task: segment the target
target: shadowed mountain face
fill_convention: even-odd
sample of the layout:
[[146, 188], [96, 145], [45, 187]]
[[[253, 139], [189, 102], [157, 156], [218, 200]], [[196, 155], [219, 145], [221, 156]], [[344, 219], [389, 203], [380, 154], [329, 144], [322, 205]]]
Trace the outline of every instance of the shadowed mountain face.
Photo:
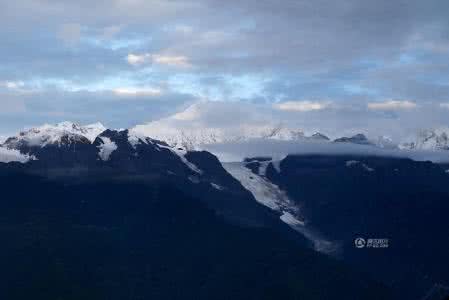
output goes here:
[[[369, 273], [391, 286], [400, 288], [408, 296], [416, 298], [423, 294], [435, 284], [449, 285], [449, 262], [447, 249], [449, 249], [449, 175], [446, 171], [447, 166], [424, 162], [418, 162], [407, 159], [400, 159], [379, 157], [341, 156], [310, 156], [287, 156], [276, 168], [271, 164], [267, 166], [266, 177], [287, 193], [289, 197], [299, 207], [308, 227], [318, 231], [341, 247], [340, 258], [356, 267]], [[363, 248], [357, 248], [354, 243], [357, 238], [370, 239], [388, 239], [388, 246], [384, 248], [369, 247], [365, 243]], [[250, 169], [257, 170], [257, 166], [250, 165]]]
[[[239, 184], [223, 173], [213, 173], [217, 163], [209, 153], [195, 153], [189, 158], [209, 176], [227, 188], [236, 188], [232, 194], [219, 194], [199, 188], [199, 183], [190, 182], [190, 190], [178, 182], [148, 171], [141, 179], [122, 171], [122, 176], [96, 177], [88, 175], [50, 179], [28, 174], [30, 166], [24, 169], [14, 165], [0, 165], [0, 235], [3, 241], [0, 251], [0, 299], [7, 299], [245, 299], [391, 299], [389, 290], [355, 271], [347, 269], [340, 263], [306, 248], [299, 236], [286, 234], [287, 230], [270, 218], [270, 212], [256, 204], [247, 209], [247, 204], [236, 205], [245, 199], [237, 188]], [[237, 209], [242, 211], [237, 219], [230, 217]], [[259, 222], [241, 222], [242, 217]], [[192, 196], [204, 193], [203, 199]], [[208, 199], [219, 203], [211, 205]]]
[[364, 145], [373, 145], [373, 143], [369, 141], [365, 135], [361, 134], [357, 134], [351, 137], [342, 137], [335, 140], [334, 141], [334, 142], [341, 143], [350, 143]]

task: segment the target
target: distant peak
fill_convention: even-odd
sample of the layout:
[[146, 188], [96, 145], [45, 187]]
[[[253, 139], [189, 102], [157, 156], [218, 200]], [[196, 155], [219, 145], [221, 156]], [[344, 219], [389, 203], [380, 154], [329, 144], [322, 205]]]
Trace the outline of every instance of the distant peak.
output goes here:
[[324, 140], [328, 141], [331, 139], [325, 135], [321, 133], [317, 132], [312, 135], [309, 137], [315, 140]]
[[449, 128], [445, 127], [440, 127], [433, 129], [424, 129], [419, 131], [412, 137], [403, 142], [399, 147], [402, 149], [415, 150], [449, 150]]
[[35, 127], [22, 131], [18, 135], [10, 137], [5, 141], [5, 145], [10, 148], [17, 148], [22, 145], [42, 147], [49, 144], [62, 144], [67, 141], [88, 140], [91, 144], [98, 135], [106, 129], [101, 123], [96, 123], [84, 126], [68, 121], [65, 121], [54, 124], [45, 124], [41, 126]]
[[360, 133], [359, 133], [349, 137], [343, 137], [335, 139], [334, 142], [339, 143], [350, 143], [364, 145], [370, 145], [374, 144], [370, 142], [364, 134]]
[[360, 133], [358, 134], [356, 134], [350, 138], [354, 139], [367, 140], [367, 138], [364, 134]]

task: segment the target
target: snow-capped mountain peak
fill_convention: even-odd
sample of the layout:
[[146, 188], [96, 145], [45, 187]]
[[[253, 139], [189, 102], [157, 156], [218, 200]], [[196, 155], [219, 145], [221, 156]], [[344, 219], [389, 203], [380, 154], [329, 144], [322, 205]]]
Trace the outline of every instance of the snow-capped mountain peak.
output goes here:
[[296, 140], [304, 138], [304, 133], [300, 130], [296, 129], [292, 129], [285, 127], [281, 124], [276, 126], [271, 129], [268, 129], [268, 133], [266, 136], [262, 136], [263, 138], [267, 138], [281, 140]]
[[95, 123], [79, 127], [81, 128], [82, 134], [92, 142], [94, 141], [97, 136], [107, 129], [102, 123], [98, 122]]
[[9, 138], [3, 143], [6, 147], [14, 149], [18, 148], [22, 145], [26, 145], [32, 147], [43, 147], [50, 144], [60, 145], [63, 144], [69, 144], [75, 141], [84, 141], [92, 143], [98, 135], [106, 129], [101, 123], [96, 123], [84, 126], [71, 122], [66, 121], [54, 125], [46, 124], [39, 127], [35, 127], [21, 132], [17, 135]]
[[420, 130], [416, 135], [408, 139], [398, 147], [402, 149], [411, 150], [449, 150], [449, 127], [438, 127], [440, 128]]
[[259, 126], [251, 125], [242, 125], [229, 128], [207, 127], [186, 128], [172, 127], [169, 122], [161, 121], [157, 121], [143, 125], [139, 125], [129, 130], [138, 136], [145, 136], [164, 141], [170, 145], [176, 147], [182, 147], [191, 150], [200, 149], [202, 145], [207, 145], [219, 143], [238, 142], [254, 139], [289, 140], [299, 140], [305, 137], [303, 132], [298, 129], [292, 129], [279, 124], [273, 125], [271, 124]]

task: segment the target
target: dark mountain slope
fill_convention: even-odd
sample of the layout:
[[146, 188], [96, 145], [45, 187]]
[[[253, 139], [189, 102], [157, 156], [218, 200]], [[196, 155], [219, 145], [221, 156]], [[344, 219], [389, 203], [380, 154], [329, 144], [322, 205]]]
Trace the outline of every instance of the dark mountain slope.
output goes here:
[[[310, 156], [289, 156], [280, 163], [280, 174], [271, 164], [267, 170], [267, 177], [288, 193], [289, 197], [299, 205], [308, 226], [319, 231], [342, 246], [342, 259], [361, 269], [368, 271], [391, 286], [399, 287], [408, 296], [417, 298], [436, 283], [449, 284], [449, 261], [448, 257], [449, 241], [449, 175], [442, 166], [428, 162], [418, 162], [407, 159], [400, 159], [381, 157], [341, 156]], [[388, 247], [383, 249], [356, 248], [353, 241], [359, 237], [367, 239], [388, 239]]]
[[[35, 146], [24, 143], [18, 143], [16, 148], [24, 153], [34, 156], [37, 160], [32, 160], [25, 164], [13, 164], [14, 168], [30, 174], [35, 174], [58, 180], [63, 179], [70, 182], [117, 178], [122, 180], [151, 182], [156, 181], [168, 182], [187, 194], [203, 201], [210, 207], [233, 222], [254, 226], [266, 226], [276, 228], [288, 234], [291, 230], [281, 222], [276, 214], [256, 202], [251, 194], [237, 181], [225, 171], [215, 156], [207, 152], [188, 152], [169, 147], [166, 143], [148, 138], [130, 136], [128, 130], [120, 131], [107, 130], [102, 133], [91, 143], [82, 137], [67, 135], [63, 135], [58, 143], [50, 143], [43, 146]], [[305, 241], [302, 237], [296, 234], [295, 239]]]
[[389, 299], [388, 290], [345, 268], [341, 264], [307, 249], [284, 237], [268, 227], [253, 227], [233, 225], [198, 200], [182, 192], [169, 181], [159, 179], [145, 182], [103, 177], [100, 181], [85, 180], [76, 182], [56, 181], [25, 174], [10, 166], [0, 165], [0, 235], [2, 239], [0, 250], [0, 299], [34, 299], [38, 300], [59, 299], [238, 299]]

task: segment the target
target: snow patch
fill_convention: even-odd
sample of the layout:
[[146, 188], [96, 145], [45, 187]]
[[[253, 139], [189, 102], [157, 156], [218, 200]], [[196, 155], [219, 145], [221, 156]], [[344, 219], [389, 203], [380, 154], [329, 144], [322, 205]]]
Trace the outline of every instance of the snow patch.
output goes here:
[[335, 243], [327, 240], [318, 233], [308, 227], [299, 215], [299, 209], [279, 187], [270, 182], [265, 178], [255, 174], [245, 167], [244, 163], [222, 163], [223, 167], [249, 191], [259, 203], [268, 207], [275, 211], [280, 213], [280, 220], [290, 226], [291, 228], [300, 233], [306, 238], [311, 241], [315, 250], [327, 254], [332, 254], [338, 251], [339, 246]]
[[193, 171], [198, 174], [202, 174], [204, 172], [203, 171], [199, 169], [196, 165], [187, 160], [188, 159], [184, 156], [189, 152], [183, 148], [177, 148], [169, 146], [161, 145], [162, 144], [157, 144], [157, 147], [162, 148], [168, 149], [168, 150], [177, 155], [186, 166]]
[[290, 200], [283, 191], [263, 177], [255, 174], [245, 167], [243, 163], [223, 163], [223, 168], [235, 178], [240, 181], [245, 188], [250, 191], [258, 202], [278, 212], [291, 212], [293, 215], [298, 214], [298, 208]]
[[258, 174], [262, 176], [265, 176], [266, 175], [266, 171], [268, 166], [271, 162], [272, 161], [263, 161], [258, 163], [260, 164], [258, 171]]
[[136, 149], [137, 145], [142, 144], [142, 143], [146, 144], [146, 139], [144, 139], [136, 135], [134, 135], [128, 134], [128, 141], [133, 148]]
[[185, 165], [190, 169], [196, 173], [202, 174], [202, 170], [201, 170], [195, 165], [187, 160], [184, 156], [187, 154], [187, 150], [183, 148], [179, 147], [168, 146], [161, 144], [149, 137], [144, 135], [140, 132], [134, 128], [129, 130], [128, 135], [128, 140], [135, 150], [138, 144], [142, 143], [146, 144], [153, 143], [158, 151], [161, 149], [167, 149], [174, 154], [178, 156]]
[[376, 170], [370, 167], [365, 164], [362, 164], [362, 167], [369, 172], [374, 172], [372, 171]]
[[361, 161], [353, 160], [349, 160], [351, 161], [346, 161], [346, 167], [351, 167], [359, 165], [361, 165], [366, 171], [371, 172], [375, 171], [375, 169], [370, 167], [364, 163], [359, 162]]
[[137, 132], [131, 129], [131, 130], [128, 131], [128, 141], [135, 150], [138, 144], [148, 144], [153, 142], [153, 140], [152, 139]]
[[103, 132], [107, 129], [106, 128], [102, 123], [98, 122], [96, 123], [95, 123], [83, 126], [79, 126], [80, 130], [81, 131], [83, 136], [84, 136], [92, 143], [95, 141], [96, 137], [97, 137]]
[[211, 184], [210, 182], [211, 186], [218, 190], [224, 190], [224, 187], [221, 186], [217, 184], [211, 182]]
[[280, 217], [280, 218], [283, 222], [292, 226], [304, 225], [304, 222], [300, 221], [294, 217], [291, 213], [287, 212], [284, 212]]
[[102, 144], [98, 146], [99, 150], [100, 150], [98, 154], [103, 161], [108, 161], [112, 152], [116, 150], [117, 148], [117, 146], [110, 138], [106, 137], [100, 137]]
[[143, 142], [142, 141], [139, 137], [138, 137], [135, 135], [128, 135], [128, 141], [135, 150], [137, 146], [137, 145]]
[[349, 160], [351, 161], [346, 161], [346, 167], [350, 167], [358, 164], [361, 162], [354, 160]]

